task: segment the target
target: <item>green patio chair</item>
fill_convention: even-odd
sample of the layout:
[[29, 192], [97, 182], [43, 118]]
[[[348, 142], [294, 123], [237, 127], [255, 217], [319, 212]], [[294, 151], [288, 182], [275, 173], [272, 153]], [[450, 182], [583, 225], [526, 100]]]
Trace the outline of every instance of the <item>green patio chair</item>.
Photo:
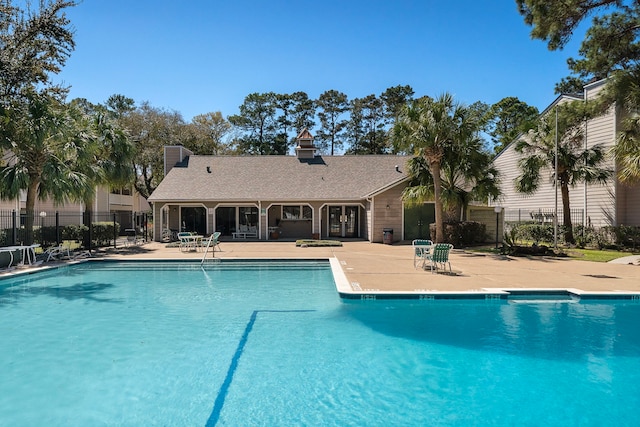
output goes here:
[[426, 257], [430, 252], [434, 243], [430, 240], [422, 239], [417, 239], [412, 241], [412, 245], [414, 258], [414, 267], [415, 269], [419, 264], [423, 269], [424, 267]]
[[446, 265], [448, 264], [449, 268], [449, 272], [452, 273], [451, 265], [449, 259], [449, 255], [453, 245], [446, 243], [436, 243], [433, 247], [430, 253], [425, 256], [425, 263], [428, 259], [431, 272], [433, 273], [435, 269], [441, 269], [446, 272]]

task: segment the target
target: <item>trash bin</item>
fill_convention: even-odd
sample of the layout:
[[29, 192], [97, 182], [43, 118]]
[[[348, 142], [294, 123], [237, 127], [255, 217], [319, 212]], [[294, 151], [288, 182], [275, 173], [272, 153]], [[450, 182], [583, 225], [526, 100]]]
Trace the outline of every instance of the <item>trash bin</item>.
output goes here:
[[393, 240], [393, 229], [391, 228], [387, 228], [383, 229], [383, 243], [386, 244], [392, 244]]

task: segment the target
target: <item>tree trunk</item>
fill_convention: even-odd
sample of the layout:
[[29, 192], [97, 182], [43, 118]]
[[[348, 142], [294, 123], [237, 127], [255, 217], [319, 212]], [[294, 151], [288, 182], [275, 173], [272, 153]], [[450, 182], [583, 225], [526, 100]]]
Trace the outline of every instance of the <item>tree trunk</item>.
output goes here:
[[429, 162], [431, 172], [433, 177], [434, 187], [435, 215], [436, 232], [435, 241], [436, 243], [440, 243], [444, 241], [443, 213], [443, 205], [441, 197], [441, 189], [440, 166], [440, 162]]
[[33, 231], [35, 215], [34, 209], [35, 207], [35, 203], [37, 196], [37, 192], [39, 184], [38, 180], [31, 177], [29, 183], [27, 191], [27, 195], [25, 207], [26, 207], [25, 229], [24, 244], [26, 245], [30, 245], [34, 243], [34, 229]]
[[83, 249], [91, 251], [91, 240], [92, 238], [91, 233], [91, 229], [92, 225], [91, 225], [93, 214], [93, 199], [89, 198], [83, 202], [85, 206], [83, 217], [83, 224], [88, 228], [83, 234]]
[[565, 229], [564, 234], [564, 238], [566, 243], [571, 244], [575, 244], [575, 240], [573, 235], [571, 215], [570, 207], [569, 192], [568, 184], [561, 182], [561, 190], [563, 209], [563, 224]]

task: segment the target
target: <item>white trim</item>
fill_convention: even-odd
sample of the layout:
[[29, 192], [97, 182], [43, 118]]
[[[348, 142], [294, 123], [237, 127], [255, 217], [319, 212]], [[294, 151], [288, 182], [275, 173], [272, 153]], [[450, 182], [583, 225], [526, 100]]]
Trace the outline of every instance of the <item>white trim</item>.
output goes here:
[[371, 198], [376, 196], [404, 182], [409, 181], [409, 177], [408, 176], [386, 185], [364, 196], [366, 197], [363, 198]]

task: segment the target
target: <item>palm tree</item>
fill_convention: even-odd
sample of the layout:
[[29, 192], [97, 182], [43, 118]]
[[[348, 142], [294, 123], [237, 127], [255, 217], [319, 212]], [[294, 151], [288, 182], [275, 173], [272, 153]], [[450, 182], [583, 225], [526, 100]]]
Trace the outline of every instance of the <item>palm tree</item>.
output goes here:
[[555, 116], [550, 114], [541, 118], [536, 129], [532, 129], [527, 135], [516, 143], [515, 150], [524, 155], [518, 163], [522, 173], [516, 180], [515, 184], [516, 190], [525, 194], [533, 194], [539, 189], [542, 169], [549, 169], [551, 173], [551, 182], [556, 181], [561, 190], [565, 242], [575, 244], [571, 219], [569, 189], [580, 183], [593, 183], [598, 182], [604, 184], [612, 174], [611, 170], [601, 167], [605, 159], [606, 151], [600, 144], [584, 149], [582, 130], [584, 106], [579, 103], [572, 103], [557, 106], [557, 126], [558, 140], [557, 170], [555, 170], [556, 132]]
[[435, 99], [424, 97], [412, 101], [401, 110], [393, 130], [393, 137], [396, 148], [422, 158], [428, 169], [431, 178], [422, 176], [417, 186], [405, 190], [405, 199], [410, 200], [425, 200], [432, 196], [435, 202], [436, 242], [442, 242], [444, 235], [444, 189], [443, 185], [445, 172], [449, 171], [448, 190], [453, 190], [457, 184], [457, 175], [456, 168], [449, 164], [450, 160], [461, 147], [472, 138], [476, 137], [481, 125], [480, 118], [464, 106], [454, 102], [452, 95], [445, 93]]
[[614, 72], [611, 83], [606, 87], [604, 94], [596, 107], [600, 112], [604, 112], [613, 104], [624, 110], [629, 114], [621, 121], [616, 143], [611, 151], [617, 162], [617, 174], [621, 182], [626, 183], [640, 182], [640, 115], [640, 105], [640, 65], [634, 65], [627, 70]]
[[[73, 100], [69, 106], [69, 110], [77, 125], [77, 129], [87, 135], [84, 144], [79, 147], [77, 158], [77, 168], [83, 172], [86, 177], [88, 185], [75, 189], [74, 196], [82, 200], [85, 207], [84, 222], [89, 228], [93, 214], [93, 202], [97, 188], [102, 185], [113, 186], [131, 185], [135, 176], [132, 164], [134, 149], [133, 141], [117, 126], [115, 113], [100, 105], [93, 105], [80, 100]], [[89, 235], [85, 239], [85, 247], [89, 247]]]
[[636, 182], [640, 181], [640, 116], [635, 115], [624, 119], [619, 133], [617, 137], [617, 143], [612, 149], [612, 153], [618, 161], [618, 176], [621, 182], [628, 183]]
[[89, 183], [85, 174], [75, 169], [76, 162], [87, 135], [83, 132], [78, 132], [75, 121], [64, 104], [47, 91], [38, 92], [32, 89], [24, 92], [24, 97], [14, 99], [10, 106], [0, 106], [0, 116], [4, 124], [0, 128], [0, 144], [10, 156], [7, 161], [0, 169], [0, 196], [4, 199], [14, 199], [19, 197], [21, 191], [26, 190], [26, 203], [25, 244], [33, 243], [33, 229], [35, 200], [51, 199], [57, 203], [63, 203], [68, 200], [74, 200], [74, 194], [84, 190]]
[[[459, 221], [463, 219], [463, 214], [471, 202], [497, 198], [500, 193], [498, 185], [498, 173], [492, 163], [492, 155], [481, 149], [469, 156], [463, 151], [459, 151], [460, 155], [455, 157], [456, 149], [447, 161], [442, 163], [442, 191], [441, 195], [443, 202], [444, 214], [444, 221]], [[404, 189], [402, 197], [407, 204], [420, 204], [428, 200], [432, 200], [434, 192], [434, 181], [425, 159], [421, 157], [413, 157], [408, 161], [407, 170], [410, 177], [409, 186]]]

